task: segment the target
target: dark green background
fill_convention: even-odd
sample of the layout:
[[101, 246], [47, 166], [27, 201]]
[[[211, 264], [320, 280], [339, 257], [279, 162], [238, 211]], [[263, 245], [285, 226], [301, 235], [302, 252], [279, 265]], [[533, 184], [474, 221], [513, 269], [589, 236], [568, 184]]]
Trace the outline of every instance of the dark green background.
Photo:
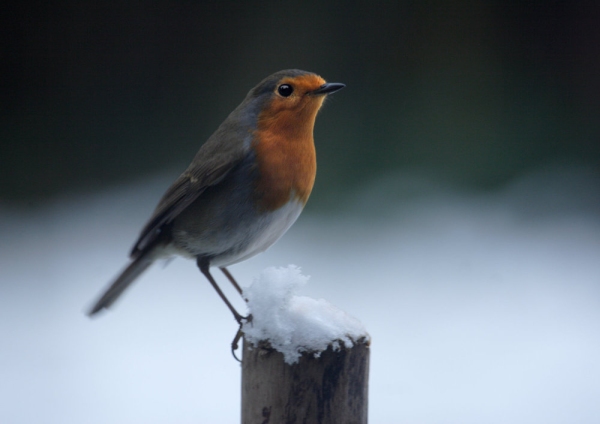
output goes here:
[[19, 2], [3, 7], [1, 56], [0, 199], [11, 202], [44, 199], [60, 193], [95, 189], [166, 169], [179, 170], [186, 166], [199, 146], [257, 82], [274, 71], [292, 67], [315, 71], [330, 81], [346, 82], [347, 88], [330, 99], [318, 120], [315, 134], [320, 165], [315, 194], [317, 204], [391, 170], [422, 170], [474, 188], [491, 188], [546, 164], [573, 164], [599, 168], [600, 153], [600, 3], [479, 1], [343, 2], [321, 0], [305, 2], [154, 1], [112, 2], [65, 1], [53, 6], [40, 2]]

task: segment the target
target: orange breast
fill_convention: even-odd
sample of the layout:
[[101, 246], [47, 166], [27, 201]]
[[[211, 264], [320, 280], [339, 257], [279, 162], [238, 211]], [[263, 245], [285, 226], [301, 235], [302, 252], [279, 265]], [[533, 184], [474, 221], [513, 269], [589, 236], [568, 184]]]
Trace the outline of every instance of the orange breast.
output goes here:
[[276, 103], [266, 108], [259, 116], [253, 147], [256, 153], [258, 169], [258, 178], [256, 182], [256, 198], [259, 208], [270, 211], [278, 209], [291, 200], [295, 199], [305, 204], [312, 190], [316, 173], [316, 156], [313, 135], [313, 131], [316, 115], [322, 103], [322, 99], [315, 98], [299, 109], [281, 110], [274, 114], [272, 107], [276, 107]]

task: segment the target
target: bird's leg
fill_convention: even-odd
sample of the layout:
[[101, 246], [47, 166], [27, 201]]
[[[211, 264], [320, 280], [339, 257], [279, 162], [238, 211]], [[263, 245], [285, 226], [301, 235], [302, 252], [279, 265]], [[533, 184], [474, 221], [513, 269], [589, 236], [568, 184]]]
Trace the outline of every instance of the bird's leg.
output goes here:
[[230, 272], [224, 267], [220, 267], [220, 269], [223, 273], [228, 279], [238, 292], [241, 296], [242, 294], [242, 290], [241, 288]]
[[[248, 302], [248, 299], [243, 297], [243, 292], [241, 288], [235, 279], [232, 275], [227, 269], [226, 267], [220, 267], [220, 269], [223, 273], [229, 280], [239, 293], [246, 302]], [[247, 317], [245, 317], [246, 322], [252, 322], [252, 316], [250, 315]], [[236, 340], [239, 340], [239, 337], [236, 336]], [[241, 326], [240, 329], [241, 331]]]
[[205, 276], [209, 281], [218, 294], [228, 307], [233, 314], [235, 319], [240, 325], [248, 319], [239, 314], [226, 297], [221, 290], [212, 276], [209, 271], [209, 259], [202, 257], [197, 257], [197, 264], [200, 270]]
[[[242, 324], [240, 326], [231, 344], [232, 354], [237, 361], [240, 362], [242, 361], [237, 357], [236, 352], [239, 346], [239, 340], [243, 337]], [[228, 279], [242, 297], [243, 297], [243, 293], [241, 288], [235, 279], [229, 271], [224, 267], [220, 267], [220, 269], [223, 273]], [[252, 321], [252, 315], [245, 317], [247, 323]], [[243, 299], [247, 302], [247, 299]]]

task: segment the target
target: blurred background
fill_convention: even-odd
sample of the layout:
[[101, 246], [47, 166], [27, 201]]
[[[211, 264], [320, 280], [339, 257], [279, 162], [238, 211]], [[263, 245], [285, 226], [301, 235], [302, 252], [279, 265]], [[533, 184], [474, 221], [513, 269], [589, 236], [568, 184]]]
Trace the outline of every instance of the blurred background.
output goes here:
[[600, 3], [555, 1], [235, 2], [225, 1], [61, 2], [60, 6], [30, 1], [5, 3], [0, 22], [0, 421], [13, 423], [198, 422], [239, 422], [239, 368], [229, 355], [228, 345], [237, 327], [190, 261], [176, 260], [166, 268], [154, 266], [111, 312], [91, 322], [83, 312], [125, 262], [127, 252], [166, 187], [187, 165], [199, 147], [256, 83], [277, 70], [300, 67], [348, 87], [330, 98], [319, 115], [315, 131], [318, 160], [317, 182], [305, 213], [280, 242], [264, 254], [230, 269], [245, 286], [267, 266], [294, 263], [312, 277], [303, 295], [323, 297], [360, 319], [372, 335], [370, 416], [373, 423], [598, 423], [600, 414], [600, 166]]
[[341, 190], [353, 190], [357, 183], [397, 169], [422, 169], [471, 187], [492, 188], [544, 164], [582, 164], [597, 168], [600, 161], [600, 7], [592, 3], [555, 1], [363, 2], [342, 5], [328, 1], [284, 2], [172, 1], [138, 2], [106, 2], [64, 1], [60, 7], [27, 1], [5, 6], [2, 21], [0, 199], [23, 201], [52, 196], [65, 191], [85, 191], [147, 175], [166, 169], [184, 168], [199, 146], [258, 81], [279, 69], [298, 68], [317, 72], [328, 80], [347, 83], [348, 88], [325, 108], [316, 128], [319, 159], [319, 177], [311, 209], [323, 206]]

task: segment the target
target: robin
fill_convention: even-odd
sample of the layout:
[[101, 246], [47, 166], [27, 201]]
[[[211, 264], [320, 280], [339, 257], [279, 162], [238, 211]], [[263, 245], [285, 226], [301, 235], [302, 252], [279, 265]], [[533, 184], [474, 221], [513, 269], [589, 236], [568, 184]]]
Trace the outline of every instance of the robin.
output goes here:
[[276, 242], [298, 218], [310, 195], [316, 175], [316, 160], [313, 131], [316, 116], [326, 96], [346, 87], [340, 83], [328, 83], [316, 74], [299, 70], [285, 70], [273, 74], [262, 81], [250, 91], [240, 105], [234, 110], [200, 149], [189, 166], [166, 191], [133, 247], [130, 262], [90, 310], [90, 316], [111, 306], [130, 284], [156, 260], [177, 255], [195, 259], [197, 265], [241, 325], [245, 318], [237, 312], [217, 284], [210, 272], [210, 266], [218, 266], [240, 294], [242, 290], [226, 267], [244, 260], [264, 251]]

